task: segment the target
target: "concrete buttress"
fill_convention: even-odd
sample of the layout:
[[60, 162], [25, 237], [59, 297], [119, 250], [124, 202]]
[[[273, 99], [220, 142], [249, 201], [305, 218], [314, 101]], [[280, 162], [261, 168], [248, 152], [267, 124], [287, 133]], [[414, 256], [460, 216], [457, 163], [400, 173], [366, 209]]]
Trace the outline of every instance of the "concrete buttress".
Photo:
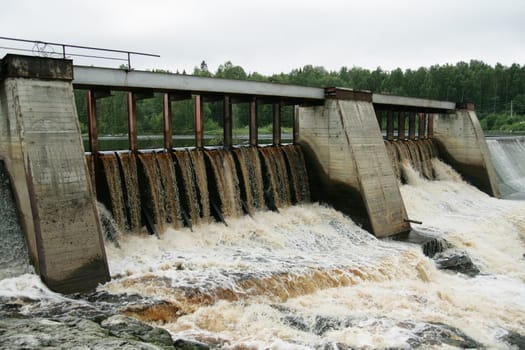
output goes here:
[[89, 180], [73, 93], [72, 61], [27, 56], [7, 55], [2, 59], [0, 69], [0, 158], [5, 162], [11, 181], [22, 227], [29, 247], [31, 261], [44, 282], [52, 290], [63, 293], [70, 293], [94, 289], [100, 283], [110, 279], [92, 184]]

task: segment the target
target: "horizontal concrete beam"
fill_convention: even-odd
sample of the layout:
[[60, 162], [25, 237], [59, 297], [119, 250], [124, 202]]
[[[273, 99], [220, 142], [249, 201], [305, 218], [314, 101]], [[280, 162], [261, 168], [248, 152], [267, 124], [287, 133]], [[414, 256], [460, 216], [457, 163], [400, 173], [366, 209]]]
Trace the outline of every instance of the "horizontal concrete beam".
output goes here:
[[279, 97], [287, 99], [310, 100], [320, 102], [324, 101], [324, 89], [301, 86], [252, 81], [224, 79], [165, 73], [160, 73], [141, 71], [128, 71], [120, 69], [113, 69], [78, 66], [74, 66], [74, 86], [78, 88], [86, 88], [107, 87], [117, 90], [132, 90], [149, 89], [161, 92], [178, 91], [188, 91], [198, 94], [220, 94], [247, 95], [267, 97]]
[[380, 94], [373, 94], [372, 98], [372, 102], [376, 105], [381, 105], [398, 106], [428, 109], [432, 110], [451, 111], [456, 109], [456, 103], [452, 102], [408, 97]]
[[[167, 73], [161, 73], [142, 71], [128, 71], [120, 69], [103, 68], [80, 66], [73, 66], [74, 78], [73, 83], [76, 88], [108, 88], [116, 90], [152, 90], [160, 92], [180, 91], [191, 92], [197, 94], [228, 94], [240, 96], [255, 96], [307, 101], [322, 103], [326, 97], [325, 89], [312, 87], [253, 81], [226, 79]], [[379, 94], [372, 94], [372, 102], [376, 105], [398, 106], [442, 111], [455, 110], [456, 104], [452, 102]], [[343, 91], [352, 91], [355, 95], [356, 91], [349, 89], [337, 89]]]

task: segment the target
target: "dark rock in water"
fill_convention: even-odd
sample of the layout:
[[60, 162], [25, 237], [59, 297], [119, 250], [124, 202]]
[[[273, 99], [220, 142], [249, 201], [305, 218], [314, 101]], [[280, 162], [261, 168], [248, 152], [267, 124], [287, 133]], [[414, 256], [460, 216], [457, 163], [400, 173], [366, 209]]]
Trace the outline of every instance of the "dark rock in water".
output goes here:
[[210, 347], [204, 344], [194, 341], [185, 340], [181, 339], [179, 339], [174, 342], [175, 349], [180, 350], [208, 350], [211, 348]]
[[139, 321], [122, 315], [115, 315], [101, 322], [101, 327], [108, 330], [109, 334], [120, 338], [143, 341], [161, 346], [172, 346], [173, 342], [171, 336], [166, 330], [159, 328], [150, 326]]
[[478, 342], [464, 334], [463, 332], [458, 329], [442, 323], [426, 323], [421, 327], [417, 327], [414, 331], [415, 337], [412, 337], [407, 340], [411, 347], [416, 348], [423, 348], [426, 346], [439, 345], [444, 344], [459, 348], [468, 349], [480, 349], [485, 347]]
[[471, 259], [466, 253], [442, 254], [435, 255], [434, 259], [438, 269], [449, 270], [461, 273], [471, 277], [478, 275], [480, 271], [474, 264]]
[[173, 343], [164, 345], [158, 342], [150, 343], [138, 339], [122, 338], [113, 335], [106, 329], [102, 327], [97, 323], [89, 320], [80, 318], [72, 319], [67, 323], [43, 318], [6, 318], [0, 320], [0, 349], [36, 349], [48, 348], [57, 349], [122, 349], [131, 350], [141, 349], [145, 350], [166, 349], [173, 349]]
[[520, 350], [525, 349], [525, 335], [520, 334], [512, 331], [508, 331], [508, 333], [500, 339], [507, 343], [515, 347]]
[[392, 236], [386, 239], [391, 239], [408, 243], [419, 245], [425, 255], [431, 258], [436, 254], [440, 253], [449, 248], [449, 243], [444, 239], [419, 232], [412, 230], [410, 232]]

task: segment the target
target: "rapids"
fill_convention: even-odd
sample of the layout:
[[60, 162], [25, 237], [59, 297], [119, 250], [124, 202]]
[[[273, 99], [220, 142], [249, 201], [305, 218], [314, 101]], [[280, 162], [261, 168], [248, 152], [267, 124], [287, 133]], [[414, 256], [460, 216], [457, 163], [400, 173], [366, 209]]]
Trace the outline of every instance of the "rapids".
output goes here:
[[[109, 241], [106, 246], [112, 280], [98, 288], [98, 294], [140, 296], [139, 305], [121, 303], [117, 311], [170, 331], [172, 339], [187, 339], [226, 349], [366, 349], [407, 348], [438, 349], [471, 348], [512, 349], [509, 335], [525, 335], [525, 202], [492, 198], [463, 181], [455, 171], [437, 159], [429, 145], [424, 145], [431, 158], [412, 152], [412, 158], [419, 159], [419, 166], [398, 155], [408, 150], [392, 144], [395, 149], [397, 171], [402, 179], [401, 192], [409, 217], [424, 222], [412, 227], [419, 232], [446, 241], [447, 252], [467, 254], [481, 272], [474, 277], [438, 269], [433, 259], [424, 255], [419, 245], [393, 240], [378, 240], [340, 213], [326, 206], [309, 202], [279, 208], [279, 212], [259, 209], [257, 199], [260, 191], [254, 190], [250, 200], [251, 215], [239, 216], [234, 213], [227, 219], [227, 226], [219, 222], [200, 222], [192, 226], [170, 225], [158, 236], [119, 233], [118, 246]], [[26, 274], [0, 280], [0, 298], [24, 305], [21, 312], [30, 317], [33, 309], [52, 309], [52, 305], [62, 305], [62, 311], [88, 302], [50, 293], [33, 275]], [[275, 202], [287, 200], [290, 193], [273, 193]], [[90, 308], [102, 308], [103, 302], [89, 301]], [[277, 174], [273, 181], [281, 180]], [[218, 178], [220, 173], [210, 173]]]

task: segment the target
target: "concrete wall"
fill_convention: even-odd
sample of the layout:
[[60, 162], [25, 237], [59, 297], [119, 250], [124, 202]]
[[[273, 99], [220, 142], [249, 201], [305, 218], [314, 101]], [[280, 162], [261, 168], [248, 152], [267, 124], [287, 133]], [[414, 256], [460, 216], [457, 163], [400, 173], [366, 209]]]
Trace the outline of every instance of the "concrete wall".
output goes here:
[[440, 157], [449, 164], [461, 174], [463, 178], [489, 195], [500, 198], [500, 192], [498, 187], [496, 175], [485, 138], [472, 105], [458, 108], [455, 113], [447, 114], [439, 114], [434, 116], [434, 139], [439, 147]]
[[384, 144], [371, 100], [371, 95], [351, 94], [349, 98], [330, 98], [326, 100], [324, 106], [304, 107], [299, 108], [297, 113], [299, 133], [297, 142], [302, 146], [307, 166], [313, 199], [331, 204], [337, 209], [351, 216], [354, 220], [379, 237], [410, 231], [410, 226], [405, 220], [407, 216], [394, 172]]
[[33, 57], [8, 55], [1, 61], [0, 82], [0, 157], [6, 164], [14, 190], [22, 227], [26, 236], [32, 262], [44, 282], [53, 290], [64, 293], [68, 293], [92, 289], [99, 283], [109, 280], [109, 275], [95, 200], [88, 176], [72, 88], [72, 65], [70, 61]]

